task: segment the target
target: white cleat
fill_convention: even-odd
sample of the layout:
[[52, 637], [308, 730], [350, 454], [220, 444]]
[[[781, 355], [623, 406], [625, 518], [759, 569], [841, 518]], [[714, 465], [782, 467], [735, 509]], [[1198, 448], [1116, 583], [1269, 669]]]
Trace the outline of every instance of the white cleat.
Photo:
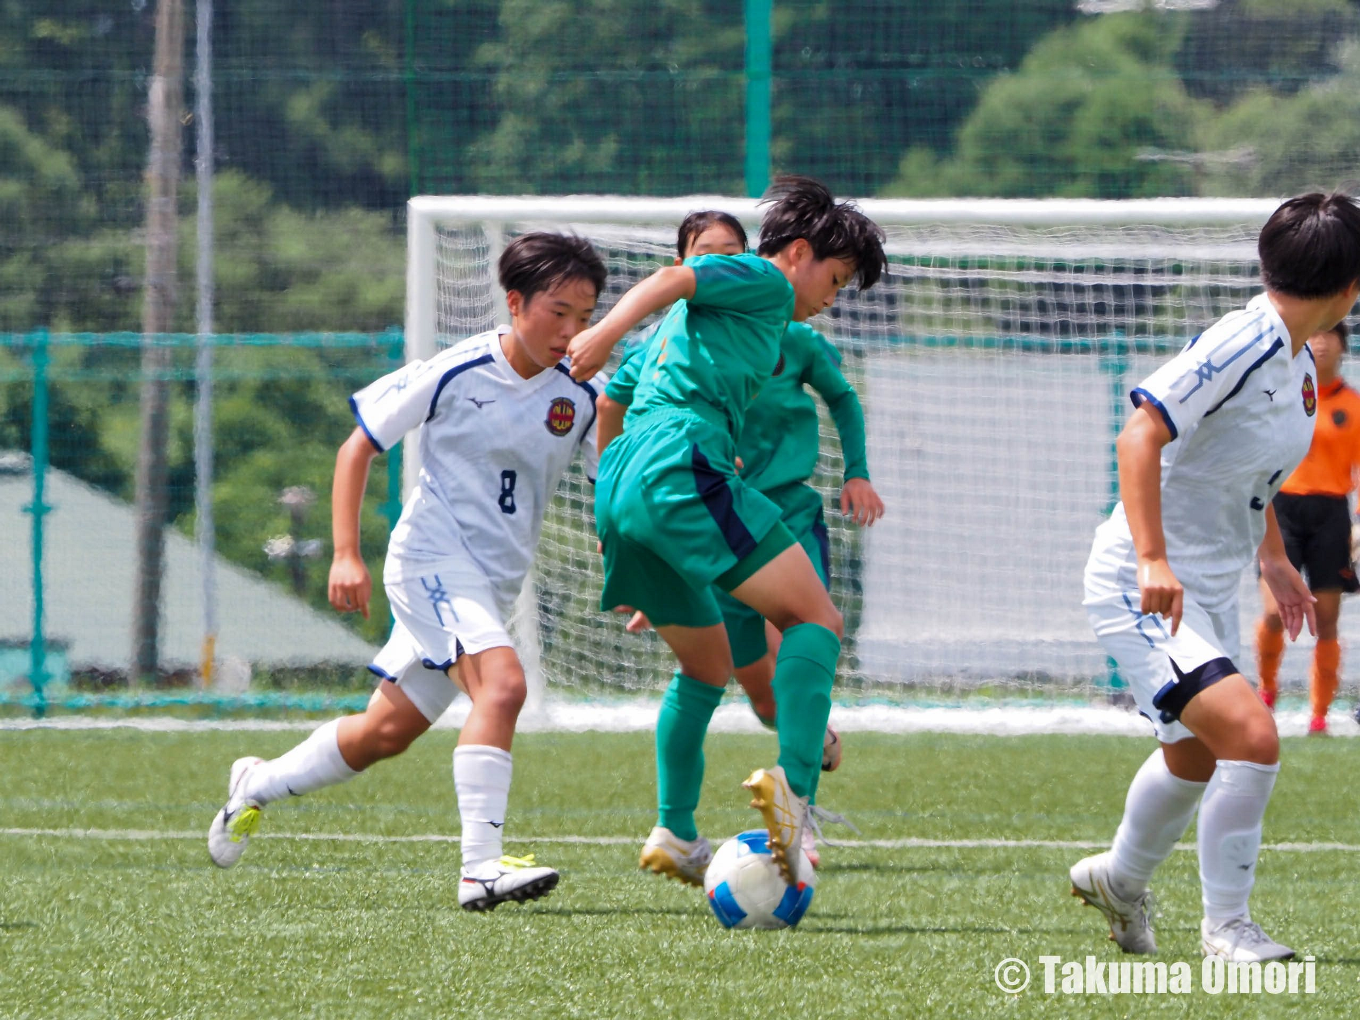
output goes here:
[[482, 865], [472, 872], [462, 868], [458, 896], [459, 904], [464, 910], [480, 912], [493, 910], [500, 904], [507, 901], [526, 902], [545, 896], [555, 888], [560, 878], [559, 873], [553, 869], [537, 865], [532, 854], [522, 858], [503, 856], [499, 860]]
[[1110, 853], [1106, 852], [1079, 861], [1069, 872], [1073, 894], [1100, 911], [1109, 923], [1111, 940], [1115, 941], [1125, 952], [1141, 954], [1155, 954], [1157, 950], [1149, 915], [1152, 894], [1149, 889], [1133, 899], [1124, 899], [1115, 894], [1109, 875]]
[[835, 770], [840, 766], [842, 759], [843, 746], [838, 733], [835, 729], [828, 725], [824, 739], [823, 756], [821, 767], [822, 771], [830, 772]]
[[247, 846], [249, 839], [258, 829], [260, 821], [260, 805], [246, 800], [240, 793], [244, 786], [244, 780], [249, 771], [264, 760], [257, 757], [245, 757], [235, 760], [230, 771], [228, 801], [215, 817], [208, 832], [208, 852], [214, 864], [221, 868], [229, 868], [237, 862]]
[[1246, 918], [1234, 919], [1211, 929], [1207, 918], [1202, 921], [1201, 929], [1203, 954], [1207, 957], [1220, 957], [1232, 962], [1259, 962], [1289, 959], [1295, 956], [1295, 951], [1276, 942], [1264, 933], [1260, 926]]
[[673, 834], [667, 827], [655, 826], [645, 843], [640, 856], [639, 867], [657, 874], [676, 879], [686, 884], [703, 887], [706, 870], [712, 858], [712, 850], [709, 841], [701, 836], [691, 841], [683, 840]]
[[750, 806], [761, 812], [768, 833], [771, 856], [779, 868], [787, 884], [793, 886], [799, 883], [797, 854], [788, 852], [802, 847], [802, 837], [808, 806], [808, 798], [795, 796], [789, 786], [783, 768], [776, 766], [769, 769], [757, 769], [742, 785], [753, 794]]

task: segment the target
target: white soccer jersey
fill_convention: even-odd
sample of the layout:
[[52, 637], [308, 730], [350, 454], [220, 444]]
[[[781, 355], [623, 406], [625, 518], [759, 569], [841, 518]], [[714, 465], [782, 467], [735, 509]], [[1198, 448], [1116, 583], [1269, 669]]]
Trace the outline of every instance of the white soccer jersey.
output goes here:
[[388, 449], [420, 424], [420, 477], [390, 538], [384, 576], [390, 582], [420, 575], [424, 565], [438, 562], [452, 550], [466, 550], [504, 599], [514, 601], [533, 558], [545, 509], [578, 448], [584, 453], [587, 476], [594, 480], [597, 461], [595, 397], [608, 381], [602, 372], [585, 384], [572, 380], [567, 360], [526, 380], [509, 365], [500, 344], [504, 326], [466, 340], [423, 362], [415, 360], [358, 392], [349, 400], [356, 419], [379, 452]]
[[[1188, 594], [1212, 613], [1233, 604], [1243, 569], [1252, 562], [1265, 531], [1265, 510], [1280, 486], [1307, 453], [1313, 433], [1317, 403], [1314, 360], [1307, 346], [1293, 357], [1288, 330], [1264, 293], [1251, 301], [1246, 309], [1225, 316], [1131, 392], [1135, 406], [1150, 400], [1162, 414], [1173, 436], [1161, 453], [1162, 514], [1168, 562]], [[1126, 587], [1137, 561], [1122, 502], [1098, 532], [1087, 574], [1124, 574], [1119, 587]]]

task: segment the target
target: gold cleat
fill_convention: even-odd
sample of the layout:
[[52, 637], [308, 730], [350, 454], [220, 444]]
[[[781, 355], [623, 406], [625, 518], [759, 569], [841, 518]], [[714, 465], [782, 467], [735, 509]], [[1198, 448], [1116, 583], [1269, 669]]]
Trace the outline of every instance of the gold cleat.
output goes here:
[[660, 826], [655, 826], [643, 847], [639, 861], [639, 867], [665, 877], [673, 878], [685, 884], [699, 887], [703, 886], [705, 873], [712, 856], [711, 846], [706, 838], [699, 837], [691, 841], [678, 839], [670, 830]]
[[768, 832], [771, 855], [788, 885], [797, 885], [800, 880], [798, 863], [803, 829], [807, 810], [807, 799], [795, 796], [789, 786], [783, 768], [776, 766], [770, 769], [757, 769], [742, 785], [752, 793], [751, 807], [761, 812]]

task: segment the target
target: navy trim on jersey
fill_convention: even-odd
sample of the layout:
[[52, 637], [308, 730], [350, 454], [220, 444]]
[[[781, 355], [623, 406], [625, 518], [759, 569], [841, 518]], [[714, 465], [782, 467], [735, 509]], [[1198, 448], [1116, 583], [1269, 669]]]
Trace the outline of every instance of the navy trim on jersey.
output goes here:
[[383, 681], [396, 683], [398, 678], [390, 674], [385, 671], [375, 663], [367, 665], [367, 670], [377, 676]]
[[1136, 409], [1146, 402], [1150, 402], [1160, 413], [1170, 432], [1172, 442], [1178, 438], [1178, 430], [1174, 422], [1161, 401], [1144, 388], [1138, 387], [1130, 392], [1131, 401]]
[[1168, 657], [1176, 678], [1163, 686], [1153, 698], [1153, 706], [1157, 708], [1163, 723], [1178, 721], [1184, 709], [1193, 697], [1223, 679], [1240, 672], [1230, 658], [1223, 656], [1212, 659], [1187, 673], [1183, 672], [1172, 658]]
[[1243, 345], [1220, 365], [1214, 364], [1212, 359], [1221, 351], [1244, 333], [1257, 327], [1265, 317], [1263, 313], [1254, 318], [1246, 325], [1227, 338], [1205, 357], [1204, 361], [1194, 367], [1192, 372], [1184, 373], [1177, 382], [1193, 374], [1196, 378], [1195, 385], [1179, 397], [1178, 403], [1183, 404], [1201, 388], [1205, 383], [1217, 374], [1224, 371], [1234, 362], [1249, 350], [1260, 340], [1269, 334], [1271, 330], [1269, 326]]
[[[1303, 349], [1308, 353], [1310, 358], [1313, 362], [1316, 369], [1316, 358], [1311, 349], [1306, 342]], [[1344, 382], [1343, 387], [1344, 389]]]
[[444, 373], [437, 385], [431, 400], [429, 413], [425, 421], [431, 420], [434, 416], [439, 398], [446, 385], [456, 377], [466, 371], [494, 361], [494, 357], [491, 353], [487, 353], [470, 361], [467, 361], [455, 366]]
[[1248, 377], [1258, 368], [1284, 347], [1284, 341], [1277, 337], [1273, 345], [1245, 371], [1231, 391], [1220, 401], [1206, 412], [1203, 417], [1207, 417], [1217, 411], [1242, 389]]
[[597, 393], [594, 387], [587, 381], [578, 381], [572, 377], [569, 369], [561, 361], [554, 365], [554, 369], [566, 375], [572, 382], [584, 389], [590, 398], [591, 418], [586, 427], [587, 430], [594, 425], [598, 413], [596, 406]]
[[362, 429], [369, 441], [378, 453], [385, 452], [384, 447], [373, 435], [364, 421], [358, 407], [357, 402], [352, 395], [349, 399], [349, 405], [353, 415], [358, 425]]

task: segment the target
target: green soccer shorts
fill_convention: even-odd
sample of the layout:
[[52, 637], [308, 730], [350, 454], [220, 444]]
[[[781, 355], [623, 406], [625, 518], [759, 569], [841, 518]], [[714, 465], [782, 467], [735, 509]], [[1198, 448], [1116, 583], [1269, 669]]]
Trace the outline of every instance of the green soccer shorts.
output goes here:
[[610, 444], [601, 459], [596, 486], [595, 520], [603, 549], [605, 579], [600, 605], [605, 612], [624, 604], [645, 612], [654, 626], [704, 627], [721, 623], [722, 614], [711, 586], [730, 591], [796, 542], [777, 505], [742, 482], [734, 466], [735, 448], [723, 418], [712, 412], [678, 408], [674, 411], [652, 411], [629, 423], [624, 433]]
[[[829, 589], [830, 567], [830, 550], [828, 530], [824, 520], [821, 494], [808, 484], [796, 483], [766, 493], [767, 497], [781, 509], [783, 522], [806, 552], [824, 585]], [[742, 668], [758, 661], [767, 654], [766, 621], [757, 611], [719, 588], [715, 588], [714, 593], [727, 631], [735, 668]]]

